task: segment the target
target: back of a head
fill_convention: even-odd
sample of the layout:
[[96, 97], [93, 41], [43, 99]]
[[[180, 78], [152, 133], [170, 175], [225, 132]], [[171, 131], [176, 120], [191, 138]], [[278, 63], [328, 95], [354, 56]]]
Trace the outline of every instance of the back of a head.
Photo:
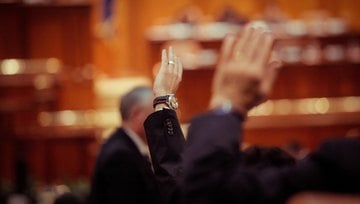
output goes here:
[[144, 86], [140, 86], [142, 87], [137, 87], [133, 89], [123, 96], [121, 97], [120, 102], [120, 113], [123, 121], [126, 121], [130, 119], [132, 110], [136, 107], [138, 107], [144, 105], [148, 102], [149, 99], [153, 96], [153, 92], [151, 88]]

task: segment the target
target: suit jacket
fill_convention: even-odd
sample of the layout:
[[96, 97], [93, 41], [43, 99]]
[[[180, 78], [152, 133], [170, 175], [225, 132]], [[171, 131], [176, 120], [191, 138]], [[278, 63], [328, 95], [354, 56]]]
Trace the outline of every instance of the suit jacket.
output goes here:
[[144, 123], [144, 126], [151, 155], [155, 174], [158, 182], [164, 203], [169, 203], [173, 204], [179, 201], [179, 189], [178, 187], [179, 179], [182, 174], [182, 169], [181, 165], [183, 148], [184, 148], [185, 140], [177, 118], [176, 111], [165, 109], [164, 110], [155, 112], [148, 117]]
[[122, 128], [117, 129], [103, 145], [97, 159], [93, 176], [89, 203], [94, 204], [113, 204], [111, 203], [138, 204], [161, 203], [160, 192], [156, 180], [147, 160], [140, 152], [134, 143]]
[[193, 120], [189, 129], [187, 142], [183, 158], [184, 175], [181, 181], [181, 188], [186, 203], [194, 203], [198, 204], [207, 203], [281, 203], [295, 193], [307, 190], [340, 192], [353, 193], [360, 193], [360, 139], [337, 139], [326, 142], [317, 150], [308, 157], [293, 166], [281, 169], [269, 168], [259, 171], [255, 171], [244, 166], [241, 153], [239, 151], [239, 137], [241, 140], [242, 118], [234, 114], [224, 113], [220, 112], [210, 112], [198, 117]]

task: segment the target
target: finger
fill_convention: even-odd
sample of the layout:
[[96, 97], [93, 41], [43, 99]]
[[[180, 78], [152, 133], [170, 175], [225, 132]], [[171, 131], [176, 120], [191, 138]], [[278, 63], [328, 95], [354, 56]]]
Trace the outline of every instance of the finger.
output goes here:
[[178, 62], [179, 72], [178, 70], [179, 77], [179, 81], [181, 81], [182, 80], [183, 68], [181, 60], [179, 58]]
[[180, 61], [178, 57], [176, 55], [175, 57], [175, 61], [173, 76], [173, 86], [172, 86], [174, 90], [173, 89], [173, 93], [174, 91], [175, 93], [178, 86], [180, 81], [179, 78], [179, 70], [180, 72], [179, 61]]
[[177, 56], [175, 54], [174, 59], [174, 66], [173, 70], [172, 70], [175, 75], [177, 76], [178, 70], [179, 70], [178, 63], [179, 60]]
[[271, 91], [274, 83], [277, 77], [279, 69], [278, 66], [279, 64], [277, 60], [276, 62], [268, 64], [265, 73], [264, 79], [262, 82], [261, 87], [261, 91], [262, 95], [267, 96]]
[[244, 30], [238, 38], [235, 44], [232, 55], [233, 59], [237, 59], [240, 52], [241, 53], [246, 53], [247, 51], [247, 45], [249, 42], [251, 38], [254, 28], [249, 25], [248, 25], [246, 26], [245, 26]]
[[232, 51], [233, 53], [234, 45], [234, 44], [236, 37], [234, 34], [228, 34], [225, 38], [222, 45], [220, 54], [219, 63], [223, 63], [228, 61], [231, 57]]
[[168, 70], [170, 70], [170, 71], [174, 68], [175, 58], [174, 60], [175, 55], [174, 50], [170, 45], [168, 52]]
[[280, 58], [276, 52], [272, 51], [268, 64], [276, 69], [278, 69], [282, 67], [283, 65], [283, 63]]
[[262, 29], [254, 29], [253, 35], [248, 44], [247, 53], [251, 60], [256, 60], [256, 54], [258, 50], [260, 50], [262, 45], [261, 44], [264, 37], [264, 30]]
[[164, 49], [162, 50], [161, 59], [161, 66], [159, 72], [161, 72], [165, 71], [165, 70], [167, 67], [168, 63], [168, 59], [166, 51], [166, 49]]
[[212, 87], [213, 91], [216, 89], [218, 82], [220, 79], [222, 75], [222, 70], [219, 68], [224, 68], [227, 66], [220, 66], [223, 64], [228, 63], [231, 59], [234, 52], [234, 48], [236, 39], [237, 36], [234, 34], [228, 34], [225, 38], [222, 45], [219, 59], [218, 66], [216, 66], [216, 69], [215, 74], [213, 80]]
[[265, 33], [262, 35], [261, 44], [261, 49], [258, 49], [256, 53], [254, 58], [261, 68], [265, 68], [266, 63], [268, 63], [271, 53], [274, 40], [273, 36], [269, 33]]

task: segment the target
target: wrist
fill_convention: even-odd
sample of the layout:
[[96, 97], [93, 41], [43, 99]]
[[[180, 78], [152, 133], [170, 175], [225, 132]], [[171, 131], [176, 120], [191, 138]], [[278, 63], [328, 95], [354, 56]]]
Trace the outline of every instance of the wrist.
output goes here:
[[[157, 96], [153, 101], [153, 106], [155, 110], [159, 110], [161, 108], [167, 108], [173, 110], [177, 110], [178, 106], [178, 102], [176, 96], [173, 94], [164, 94], [166, 95]], [[159, 105], [157, 109], [156, 106], [158, 105]]]
[[158, 97], [168, 95], [172, 93], [170, 92], [168, 92], [164, 90], [154, 90], [154, 94], [155, 98]]
[[232, 112], [241, 114], [242, 115], [246, 116], [248, 111], [244, 105], [240, 103], [234, 103], [234, 100], [229, 99], [221, 96], [216, 96], [211, 99], [210, 105], [210, 109], [215, 110], [220, 110], [225, 113], [232, 113]]

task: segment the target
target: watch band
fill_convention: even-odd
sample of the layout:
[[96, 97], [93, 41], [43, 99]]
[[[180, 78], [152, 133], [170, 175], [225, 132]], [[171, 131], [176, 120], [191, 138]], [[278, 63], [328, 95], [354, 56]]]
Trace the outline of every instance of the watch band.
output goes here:
[[177, 110], [178, 107], [178, 103], [177, 99], [174, 94], [168, 94], [168, 95], [156, 97], [153, 102], [153, 107], [154, 109], [157, 104], [165, 104], [169, 109], [173, 110]]
[[159, 104], [166, 104], [169, 108], [168, 99], [168, 95], [164, 95], [166, 96], [160, 96], [155, 98], [153, 102], [153, 107], [154, 109], [156, 105]]

